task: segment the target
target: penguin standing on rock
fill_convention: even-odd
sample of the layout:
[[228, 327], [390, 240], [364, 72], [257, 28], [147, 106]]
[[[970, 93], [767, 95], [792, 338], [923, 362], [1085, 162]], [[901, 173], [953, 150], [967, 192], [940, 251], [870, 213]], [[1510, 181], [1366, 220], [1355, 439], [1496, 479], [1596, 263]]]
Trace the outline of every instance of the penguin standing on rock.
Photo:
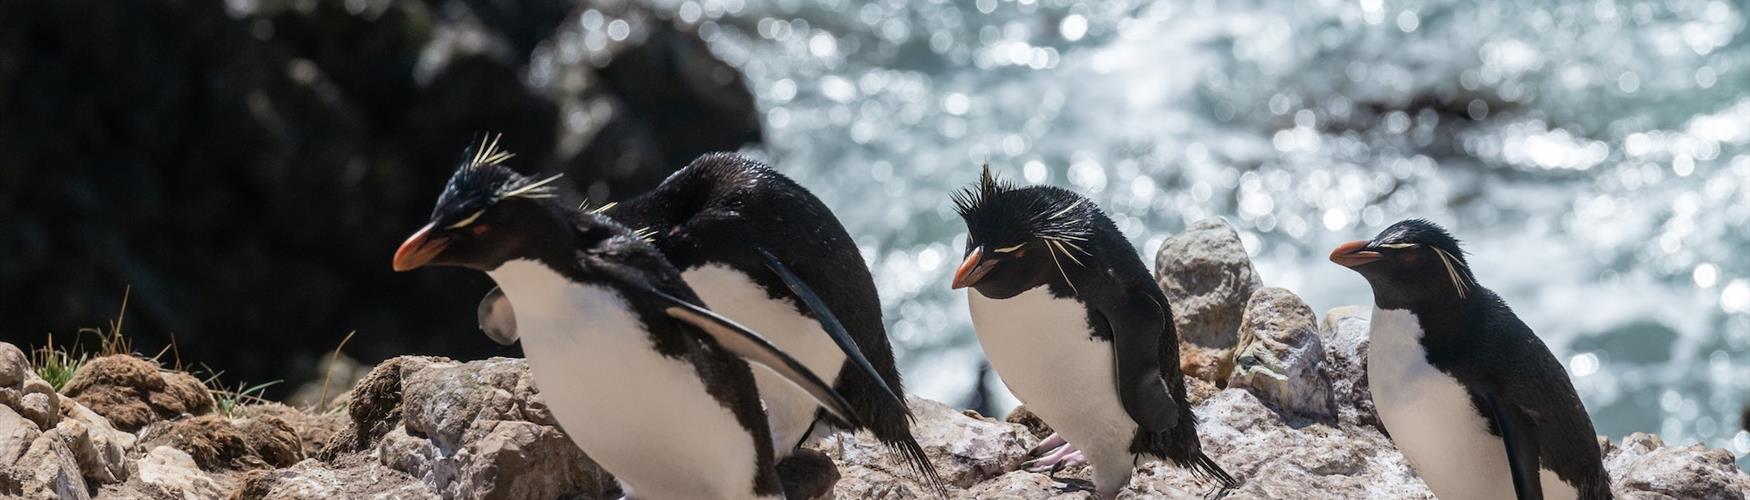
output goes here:
[[1116, 227], [1090, 200], [1066, 190], [1044, 186], [1019, 187], [997, 181], [986, 165], [977, 185], [957, 195], [954, 201], [968, 228], [967, 255], [955, 274], [952, 288], [973, 288], [968, 295], [976, 334], [990, 362], [1012, 393], [1055, 431], [1035, 452], [1045, 454], [1030, 464], [1034, 470], [1051, 470], [1068, 463], [1085, 462], [1092, 465], [1097, 495], [1111, 500], [1127, 485], [1138, 459], [1161, 457], [1230, 488], [1238, 483], [1202, 450], [1178, 362], [1178, 343], [1168, 302], [1137, 254]]
[[1372, 398], [1391, 439], [1434, 493], [1443, 500], [1550, 499], [1602, 500], [1612, 497], [1593, 426], [1562, 365], [1498, 295], [1477, 283], [1456, 240], [1440, 227], [1424, 220], [1406, 220], [1388, 227], [1372, 240], [1346, 243], [1332, 251], [1330, 259], [1361, 274], [1372, 287], [1376, 305], [1371, 322], [1368, 370]]
[[500, 287], [482, 306], [482, 322], [520, 338], [541, 394], [562, 428], [594, 460], [619, 479], [628, 499], [766, 499], [783, 497], [768, 429], [749, 361], [760, 364], [797, 387], [840, 420], [859, 422], [849, 403], [810, 370], [751, 331], [700, 306], [700, 301], [662, 254], [630, 230], [599, 215], [578, 212], [555, 201], [549, 179], [537, 180], [519, 175], [499, 163], [510, 156], [484, 143], [449, 181], [428, 224], [410, 237], [395, 254], [393, 265], [398, 272], [429, 265], [458, 266], [487, 272]]
[[910, 431], [911, 412], [902, 397], [902, 384], [881, 317], [881, 307], [873, 280], [856, 244], [830, 210], [806, 189], [771, 168], [737, 155], [723, 153], [703, 155], [646, 194], [598, 210], [650, 238], [709, 307], [755, 330], [832, 383], [848, 400], [864, 425], [849, 425], [820, 412], [816, 400], [772, 374], [756, 371], [755, 377], [764, 398], [777, 456], [781, 460], [822, 429], [818, 416], [838, 427], [867, 430], [906, 459], [933, 493], [943, 495], [942, 481]]

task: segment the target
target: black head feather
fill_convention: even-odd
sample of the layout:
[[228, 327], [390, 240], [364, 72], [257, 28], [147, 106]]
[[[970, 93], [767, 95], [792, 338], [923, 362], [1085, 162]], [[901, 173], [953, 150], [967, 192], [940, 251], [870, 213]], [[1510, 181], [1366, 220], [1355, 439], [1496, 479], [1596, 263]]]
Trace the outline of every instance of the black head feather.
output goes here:
[[1459, 241], [1444, 228], [1429, 220], [1417, 218], [1400, 221], [1384, 229], [1370, 242], [1369, 246], [1396, 245], [1418, 245], [1439, 249], [1457, 259], [1457, 263], [1468, 267], [1463, 250], [1460, 247]]
[[522, 175], [502, 163], [515, 155], [497, 148], [500, 135], [482, 139], [480, 143], [464, 149], [463, 158], [442, 192], [432, 215], [433, 222], [453, 222], [464, 219], [503, 199], [514, 197], [537, 199], [556, 197], [555, 187], [550, 184], [561, 175], [538, 179]]
[[1037, 239], [1067, 243], [1071, 249], [1091, 236], [1098, 209], [1084, 197], [1064, 189], [1048, 186], [1019, 186], [997, 179], [986, 163], [976, 185], [963, 190], [952, 197], [958, 213], [967, 224], [969, 233], [974, 240], [996, 245], [1017, 244]]
[[1367, 247], [1373, 249], [1401, 249], [1426, 248], [1431, 250], [1440, 261], [1447, 277], [1461, 298], [1468, 296], [1471, 288], [1475, 287], [1475, 278], [1458, 240], [1442, 227], [1425, 219], [1407, 219], [1389, 226], [1368, 243]]

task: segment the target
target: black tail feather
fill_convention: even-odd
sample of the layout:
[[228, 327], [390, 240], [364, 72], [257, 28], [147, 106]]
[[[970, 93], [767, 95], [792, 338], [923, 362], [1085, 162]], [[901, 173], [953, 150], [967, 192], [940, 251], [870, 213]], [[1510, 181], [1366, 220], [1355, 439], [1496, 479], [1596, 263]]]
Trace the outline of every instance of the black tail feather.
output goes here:
[[905, 439], [887, 443], [890, 448], [901, 453], [910, 465], [913, 471], [937, 497], [945, 499], [948, 495], [946, 487], [938, 472], [919, 444], [908, 435]]
[[1201, 480], [1217, 482], [1223, 489], [1230, 489], [1238, 486], [1239, 482], [1224, 470], [1210, 457], [1203, 453], [1199, 452], [1190, 465], [1180, 464], [1187, 467], [1195, 477]]
[[1171, 462], [1176, 466], [1187, 469], [1198, 480], [1215, 482], [1225, 489], [1238, 486], [1239, 482], [1210, 457], [1202, 451], [1193, 427], [1181, 422], [1181, 427], [1165, 432], [1138, 432], [1131, 445], [1130, 452], [1151, 455]]

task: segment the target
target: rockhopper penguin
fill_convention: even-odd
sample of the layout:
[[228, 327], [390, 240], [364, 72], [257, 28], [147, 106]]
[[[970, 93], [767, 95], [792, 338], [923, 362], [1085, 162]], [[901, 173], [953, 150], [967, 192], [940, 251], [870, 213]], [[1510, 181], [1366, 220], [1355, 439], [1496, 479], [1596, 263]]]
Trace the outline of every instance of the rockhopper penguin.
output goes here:
[[[910, 412], [901, 395], [903, 386], [882, 321], [881, 306], [871, 274], [850, 235], [825, 205], [802, 186], [765, 165], [737, 155], [722, 153], [703, 155], [647, 193], [603, 208], [600, 212], [649, 237], [709, 307], [754, 330], [828, 380], [850, 402], [863, 427], [906, 459], [926, 485], [939, 495], [944, 492], [939, 476], [910, 432]], [[755, 377], [765, 401], [775, 449], [781, 461], [812, 435], [819, 436], [827, 425], [817, 425], [818, 402], [772, 374], [756, 371]]]
[[1612, 497], [1592, 424], [1561, 363], [1496, 294], [1477, 283], [1456, 240], [1440, 227], [1425, 220], [1405, 220], [1388, 227], [1371, 241], [1355, 241], [1338, 246], [1329, 258], [1363, 275], [1372, 288], [1376, 305], [1371, 322], [1368, 373], [1373, 401], [1389, 436], [1434, 493], [1443, 500], [1550, 499], [1608, 499]]
[[502, 301], [488, 295], [488, 303], [509, 304], [515, 320], [509, 325], [521, 340], [541, 395], [564, 430], [594, 460], [620, 480], [627, 496], [644, 499], [783, 498], [769, 434], [749, 360], [777, 373], [841, 419], [857, 422], [848, 402], [806, 367], [749, 330], [700, 306], [700, 301], [662, 254], [629, 229], [599, 215], [580, 212], [556, 202], [548, 179], [536, 181], [499, 164], [508, 156], [487, 143], [473, 153], [449, 181], [428, 224], [409, 238], [394, 255], [393, 268], [403, 271], [429, 265], [459, 266], [487, 272], [500, 287]]
[[985, 166], [978, 183], [953, 199], [968, 228], [967, 255], [955, 274], [952, 288], [974, 288], [968, 295], [976, 334], [992, 366], [1014, 395], [1056, 432], [1036, 452], [1048, 453], [1033, 464], [1047, 470], [1067, 461], [1085, 461], [1093, 466], [1096, 491], [1103, 498], [1114, 498], [1127, 484], [1138, 459], [1161, 457], [1230, 488], [1238, 483], [1202, 451], [1178, 362], [1178, 343], [1168, 302], [1137, 254], [1114, 225], [1090, 200], [1066, 190], [1045, 186], [1020, 187], [998, 181]]

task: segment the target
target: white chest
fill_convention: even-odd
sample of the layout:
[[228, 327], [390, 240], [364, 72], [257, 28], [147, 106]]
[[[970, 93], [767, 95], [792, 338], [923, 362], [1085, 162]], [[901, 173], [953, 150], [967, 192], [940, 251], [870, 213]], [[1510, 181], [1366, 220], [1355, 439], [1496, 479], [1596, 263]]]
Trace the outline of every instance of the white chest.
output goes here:
[[[1420, 341], [1424, 333], [1416, 316], [1406, 310], [1388, 310], [1375, 308], [1371, 324], [1368, 365], [1368, 379], [1376, 408], [1395, 446], [1399, 448], [1432, 491], [1442, 500], [1489, 500], [1515, 497], [1504, 442], [1488, 432], [1488, 423], [1473, 403], [1467, 390], [1455, 379], [1430, 364]], [[1547, 470], [1542, 470], [1540, 477], [1546, 499], [1572, 499], [1578, 496], [1576, 491]]]
[[737, 423], [732, 413], [707, 393], [704, 383], [689, 363], [656, 353], [649, 334], [618, 292], [607, 288], [572, 283], [538, 263], [514, 260], [491, 273], [513, 305], [524, 349], [541, 394], [561, 426], [584, 451], [643, 498], [752, 497], [756, 445], [748, 432]]
[[[709, 308], [753, 330], [796, 359], [822, 379], [831, 383], [837, 378], [846, 356], [822, 328], [818, 321], [802, 314], [787, 300], [773, 298], [747, 275], [726, 266], [708, 265], [686, 270], [682, 276]], [[818, 403], [807, 393], [769, 369], [756, 365], [753, 370], [758, 388], [766, 407], [775, 449], [780, 457], [786, 456], [812, 423]]]
[[1111, 343], [1094, 337], [1090, 328], [1085, 307], [1073, 299], [1052, 297], [1042, 285], [1007, 300], [990, 299], [974, 290], [969, 291], [970, 309], [978, 339], [992, 366], [1015, 396], [1067, 439], [1085, 452], [1095, 453], [1116, 447], [1122, 451], [1134, 436], [1136, 425], [1123, 410], [1117, 394]]

